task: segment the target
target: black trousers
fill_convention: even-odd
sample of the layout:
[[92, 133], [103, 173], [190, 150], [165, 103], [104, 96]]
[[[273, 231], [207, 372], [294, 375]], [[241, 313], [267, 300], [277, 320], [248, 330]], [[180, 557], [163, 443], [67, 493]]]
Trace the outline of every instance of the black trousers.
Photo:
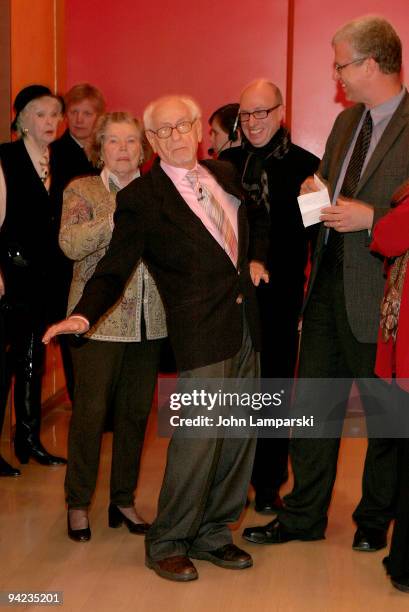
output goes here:
[[[237, 521], [245, 504], [255, 450], [255, 438], [221, 438], [191, 439], [173, 436], [169, 444], [166, 469], [159, 499], [157, 516], [146, 537], [146, 551], [148, 556], [156, 561], [171, 556], [188, 555], [191, 548], [204, 551], [213, 550], [231, 542], [233, 538], [227, 524]], [[235, 356], [224, 361], [180, 373], [185, 378], [250, 378], [259, 376], [259, 366], [258, 355], [254, 352], [246, 324], [241, 350]]]
[[[353, 335], [349, 325], [345, 306], [344, 289], [342, 269], [335, 270], [326, 265], [324, 260], [320, 270], [304, 316], [299, 365], [299, 380], [297, 384], [294, 410], [309, 415], [316, 404], [316, 390], [310, 383], [303, 384], [303, 379], [322, 378], [322, 387], [329, 386], [326, 392], [331, 393], [331, 378], [355, 379], [360, 389], [363, 406], [367, 411], [360, 378], [373, 378], [376, 349], [376, 345], [359, 343]], [[286, 508], [280, 513], [280, 521], [292, 533], [300, 532], [316, 537], [323, 536], [327, 523], [327, 513], [335, 480], [340, 439], [334, 437], [325, 439], [309, 439], [293, 438], [290, 443], [290, 454], [294, 475], [294, 489], [285, 499]], [[359, 526], [376, 529], [386, 529], [394, 515], [396, 484], [396, 445], [393, 439], [368, 438], [368, 446], [363, 474], [362, 497], [353, 515], [354, 520]], [[347, 400], [344, 406], [339, 407], [338, 414], [346, 410]], [[344, 397], [348, 397], [349, 388], [344, 388]]]
[[[280, 291], [279, 286], [262, 285], [257, 288], [257, 293], [262, 333], [262, 348], [260, 354], [261, 375], [262, 379], [280, 378], [287, 384], [293, 378], [296, 365], [298, 346], [298, 322], [303, 296], [303, 287], [284, 288]], [[256, 493], [256, 501], [268, 500], [277, 493], [280, 487], [288, 478], [288, 462], [289, 430], [286, 436], [278, 438], [258, 438], [251, 481]], [[292, 388], [286, 387], [286, 397], [290, 397]]]
[[[396, 516], [389, 555], [389, 569], [390, 573], [393, 578], [398, 578], [409, 574], [409, 438], [397, 440], [398, 450], [398, 480]], [[406, 410], [408, 407], [408, 396], [403, 405]]]
[[4, 316], [1, 301], [0, 302], [0, 438], [1, 436], [4, 420], [5, 411], [7, 402], [7, 393], [8, 391], [6, 381], [6, 357], [5, 353], [6, 349], [5, 333]]
[[148, 416], [150, 411], [156, 382], [161, 344], [161, 340], [144, 340], [140, 342], [110, 342], [79, 339], [72, 349], [75, 382], [73, 411], [69, 432], [67, 473], [65, 482], [67, 503], [70, 508], [85, 508], [89, 506], [95, 488], [98, 470], [100, 449], [107, 411], [112, 407], [113, 419], [113, 441], [110, 492], [111, 503], [125, 507], [132, 507], [138, 476], [140, 459]]

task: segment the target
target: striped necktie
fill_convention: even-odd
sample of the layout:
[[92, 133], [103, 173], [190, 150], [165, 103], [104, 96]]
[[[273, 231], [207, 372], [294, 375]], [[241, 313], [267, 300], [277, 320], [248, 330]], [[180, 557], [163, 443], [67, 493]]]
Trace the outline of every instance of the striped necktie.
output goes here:
[[[372, 118], [369, 110], [368, 110], [357, 138], [344, 178], [340, 192], [340, 195], [349, 198], [353, 197], [359, 182], [371, 139], [373, 126]], [[336, 267], [340, 266], [343, 262], [344, 246], [344, 234], [331, 229], [329, 233], [327, 247], [328, 256], [332, 259]]]
[[197, 170], [191, 170], [186, 175], [187, 179], [195, 192], [198, 201], [202, 208], [221, 238], [224, 249], [231, 259], [235, 266], [237, 265], [238, 253], [238, 242], [234, 231], [229, 219], [222, 206], [208, 188], [200, 183]]

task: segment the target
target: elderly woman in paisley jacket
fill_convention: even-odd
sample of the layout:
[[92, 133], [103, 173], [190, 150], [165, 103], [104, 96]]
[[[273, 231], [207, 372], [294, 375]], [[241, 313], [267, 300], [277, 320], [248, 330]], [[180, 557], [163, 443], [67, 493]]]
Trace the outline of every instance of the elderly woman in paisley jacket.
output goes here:
[[[120, 300], [84, 337], [73, 341], [72, 351], [75, 384], [73, 409], [69, 437], [67, 474], [65, 483], [68, 508], [68, 536], [75, 541], [88, 541], [91, 536], [88, 518], [88, 510], [95, 487], [99, 462], [100, 446], [108, 407], [113, 406], [113, 440], [109, 512], [109, 527], [118, 527], [124, 522], [130, 532], [143, 535], [149, 526], [137, 513], [134, 506], [134, 492], [137, 482], [140, 458], [147, 420], [153, 397], [159, 360], [161, 341], [166, 335], [165, 313], [156, 286], [142, 260], [135, 270]], [[60, 245], [65, 254], [75, 261], [68, 306], [68, 315], [80, 299], [84, 287], [107, 248], [111, 238], [116, 192], [140, 175], [138, 168], [143, 159], [142, 128], [139, 122], [126, 113], [117, 112], [104, 114], [99, 120], [95, 131], [94, 154], [104, 164], [101, 174], [72, 181], [65, 190], [60, 235]]]

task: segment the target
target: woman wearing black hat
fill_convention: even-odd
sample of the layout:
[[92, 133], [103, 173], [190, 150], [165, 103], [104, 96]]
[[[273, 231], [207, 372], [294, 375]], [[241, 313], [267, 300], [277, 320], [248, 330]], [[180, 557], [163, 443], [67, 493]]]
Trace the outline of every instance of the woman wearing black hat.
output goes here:
[[[64, 465], [67, 460], [49, 454], [42, 445], [39, 437], [41, 420], [41, 388], [45, 354], [41, 342], [42, 333], [52, 317], [51, 309], [53, 285], [53, 263], [58, 246], [56, 240], [57, 232], [54, 208], [49, 195], [51, 180], [49, 169], [49, 145], [56, 137], [57, 125], [61, 118], [62, 102], [46, 86], [32, 85], [20, 91], [14, 102], [15, 118], [11, 127], [19, 136], [17, 141], [0, 145], [0, 219], [5, 216], [0, 232], [0, 266], [3, 278], [4, 294], [0, 302], [2, 315], [5, 323], [7, 345], [6, 362], [7, 381], [3, 387], [7, 390], [11, 375], [15, 374], [14, 401], [16, 416], [15, 454], [21, 463], [27, 463], [31, 458], [43, 465]], [[21, 473], [0, 458], [0, 476], [15, 476]], [[6, 399], [6, 391], [0, 395], [0, 431], [3, 422]]]

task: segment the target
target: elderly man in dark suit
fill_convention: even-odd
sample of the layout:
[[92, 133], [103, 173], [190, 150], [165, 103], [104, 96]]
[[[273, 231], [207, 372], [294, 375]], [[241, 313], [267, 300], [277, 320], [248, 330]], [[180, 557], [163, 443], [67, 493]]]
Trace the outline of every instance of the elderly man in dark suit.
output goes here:
[[[317, 405], [317, 391], [305, 379], [323, 378], [321, 389], [329, 386], [331, 378], [346, 379], [344, 393], [347, 398], [352, 379], [356, 379], [361, 391], [365, 390], [364, 379], [373, 377], [379, 316], [379, 307], [384, 287], [383, 262], [370, 252], [371, 231], [375, 222], [388, 211], [392, 193], [409, 176], [409, 97], [401, 82], [401, 43], [392, 26], [382, 18], [367, 16], [348, 23], [339, 30], [332, 41], [335, 55], [334, 78], [344, 90], [346, 97], [357, 104], [339, 115], [330, 134], [319, 172], [328, 185], [333, 206], [322, 210], [321, 223], [304, 314], [296, 408], [307, 414]], [[246, 528], [244, 538], [256, 543], [272, 544], [295, 540], [314, 540], [323, 538], [327, 523], [327, 514], [336, 473], [339, 439], [293, 439], [289, 449], [295, 478], [294, 490], [285, 498], [286, 506], [277, 519], [263, 527]], [[369, 438], [364, 470], [362, 498], [353, 515], [358, 528], [353, 541], [353, 549], [361, 551], [374, 551], [386, 546], [386, 531], [393, 516], [396, 481], [396, 447], [390, 440]], [[316, 190], [313, 179], [309, 177], [303, 185], [302, 192]], [[365, 410], [369, 406], [362, 397]]]
[[[152, 147], [159, 156], [150, 172], [142, 178], [134, 181], [118, 194], [112, 240], [107, 254], [100, 262], [72, 316], [49, 329], [43, 341], [61, 333], [84, 333], [118, 299], [137, 262], [143, 257], [159, 288], [167, 313], [168, 328], [178, 367], [184, 377], [209, 378], [253, 377], [257, 375], [259, 342], [256, 301], [253, 284], [269, 278], [262, 268], [252, 279], [247, 261], [248, 231], [245, 207], [234, 169], [228, 164], [216, 161], [197, 163], [197, 150], [201, 135], [200, 109], [190, 97], [169, 96], [150, 104], [144, 114], [146, 133]], [[180, 582], [196, 579], [198, 574], [190, 558], [207, 560], [221, 567], [243, 569], [252, 565], [252, 557], [234, 545], [227, 525], [237, 520], [245, 502], [254, 454], [254, 439], [186, 439], [174, 436], [169, 445], [166, 471], [159, 501], [158, 514], [146, 538], [146, 564], [162, 577]], [[265, 221], [260, 217], [258, 260], [263, 261], [267, 249]]]

